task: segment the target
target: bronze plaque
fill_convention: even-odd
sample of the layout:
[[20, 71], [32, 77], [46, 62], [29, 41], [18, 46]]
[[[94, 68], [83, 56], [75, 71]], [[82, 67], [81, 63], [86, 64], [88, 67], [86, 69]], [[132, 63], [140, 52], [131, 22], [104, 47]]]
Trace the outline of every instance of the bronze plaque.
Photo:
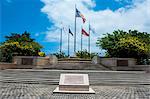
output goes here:
[[67, 84], [83, 84], [84, 82], [83, 76], [78, 76], [66, 75], [65, 78], [64, 83]]
[[22, 58], [22, 65], [32, 65], [33, 63], [33, 58]]
[[128, 60], [117, 60], [117, 66], [128, 66]]

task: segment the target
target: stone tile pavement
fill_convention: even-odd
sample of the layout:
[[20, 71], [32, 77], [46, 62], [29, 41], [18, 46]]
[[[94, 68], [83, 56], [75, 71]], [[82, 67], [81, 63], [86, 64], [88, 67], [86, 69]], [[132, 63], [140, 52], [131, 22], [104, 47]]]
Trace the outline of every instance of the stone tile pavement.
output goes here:
[[[34, 69], [28, 70], [19, 69], [17, 70], [12, 69], [10, 70], [4, 70], [0, 71], [0, 99], [150, 99], [150, 73], [138, 72], [139, 71], [134, 72], [132, 71], [128, 72], [124, 71], [79, 71], [72, 70], [74, 71], [68, 70], [69, 71], [63, 70], [32, 70]], [[53, 94], [52, 92], [56, 87], [58, 85], [60, 73], [82, 73], [89, 74], [90, 82], [91, 86], [96, 92], [96, 94]]]
[[150, 99], [150, 85], [132, 85], [114, 86], [99, 86], [92, 86], [92, 87], [96, 92], [96, 94], [54, 94], [51, 92], [55, 89], [56, 85], [37, 84], [30, 84], [12, 83], [0, 83], [0, 99]]

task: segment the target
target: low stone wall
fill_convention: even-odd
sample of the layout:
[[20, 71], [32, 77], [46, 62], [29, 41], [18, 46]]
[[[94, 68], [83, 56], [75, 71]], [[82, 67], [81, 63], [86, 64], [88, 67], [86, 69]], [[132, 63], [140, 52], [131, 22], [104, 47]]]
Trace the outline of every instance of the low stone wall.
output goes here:
[[122, 67], [118, 66], [117, 65], [116, 70], [126, 70], [139, 71], [145, 71], [150, 72], [150, 65], [136, 65], [134, 66], [126, 67]]
[[0, 63], [0, 70], [5, 69], [25, 69], [40, 68], [44, 68], [46, 66], [50, 66], [54, 65], [58, 63], [58, 58], [57, 60], [56, 56], [52, 56], [54, 55], [50, 56], [44, 57], [28, 56], [15, 56], [13, 59], [13, 63]]
[[146, 71], [150, 73], [150, 65], [135, 65], [137, 66], [132, 66], [133, 70], [142, 70]]
[[130, 58], [100, 58], [100, 63], [105, 65], [112, 66], [112, 67], [115, 66], [131, 66], [136, 65], [136, 59]]
[[58, 62], [57, 58], [54, 56], [41, 57], [31, 56], [15, 56], [13, 59], [13, 63], [14, 63], [18, 65], [36, 65], [41, 66], [55, 64]]
[[1, 63], [0, 65], [0, 69], [14, 69], [12, 68], [20, 69], [24, 69], [37, 68], [41, 68], [48, 65], [54, 65], [58, 63], [58, 58], [57, 60], [56, 56], [52, 56], [54, 55], [50, 56], [44, 57], [28, 56], [15, 56], [13, 59], [13, 63]]
[[150, 71], [150, 65], [136, 65], [136, 62], [137, 60], [133, 58], [101, 58], [97, 56], [95, 56], [92, 60], [93, 63], [96, 64], [100, 64], [112, 69], [113, 70], [137, 70]]
[[17, 65], [12, 63], [6, 63], [0, 62], [0, 70], [7, 69], [13, 69], [17, 67]]

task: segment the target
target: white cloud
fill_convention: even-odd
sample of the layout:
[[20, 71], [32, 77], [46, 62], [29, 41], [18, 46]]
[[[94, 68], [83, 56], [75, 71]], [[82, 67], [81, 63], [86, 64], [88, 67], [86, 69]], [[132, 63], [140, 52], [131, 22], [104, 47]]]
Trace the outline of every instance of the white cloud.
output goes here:
[[[115, 30], [118, 29], [128, 30], [131, 29], [136, 29], [140, 31], [150, 32], [150, 9], [150, 0], [144, 0], [142, 3], [141, 0], [132, 0], [133, 4], [128, 7], [128, 6], [120, 8], [114, 11], [110, 9], [108, 9], [96, 11], [90, 9], [88, 9], [97, 6], [101, 6], [95, 4], [94, 0], [40, 0], [46, 5], [40, 10], [48, 16], [49, 20], [53, 22], [54, 24], [53, 26], [49, 27], [49, 30], [45, 32], [47, 35], [46, 40], [50, 42], [59, 42], [59, 37], [60, 31], [59, 29], [61, 21], [63, 22], [64, 26], [68, 27], [69, 24], [71, 27], [72, 32], [74, 32], [74, 16], [75, 12], [74, 5], [76, 4], [78, 9], [84, 14], [87, 20], [87, 23], [82, 26], [87, 30], [88, 30], [88, 21], [90, 20], [91, 25], [95, 28], [97, 34], [91, 34], [91, 50], [96, 52], [100, 52], [99, 48], [98, 47], [97, 48], [95, 42], [96, 44], [97, 37], [101, 37], [106, 33], [110, 33]], [[80, 31], [82, 23], [82, 19], [78, 18], [77, 19], [77, 49], [80, 50]], [[63, 33], [63, 50], [66, 51], [67, 49], [67, 33]], [[83, 49], [87, 49], [87, 45], [88, 39], [86, 36], [83, 40], [84, 44]], [[73, 37], [71, 37], [71, 49], [73, 49]], [[120, 2], [123, 0], [116, 0]]]
[[35, 36], [38, 37], [39, 35], [39, 33], [35, 33]]

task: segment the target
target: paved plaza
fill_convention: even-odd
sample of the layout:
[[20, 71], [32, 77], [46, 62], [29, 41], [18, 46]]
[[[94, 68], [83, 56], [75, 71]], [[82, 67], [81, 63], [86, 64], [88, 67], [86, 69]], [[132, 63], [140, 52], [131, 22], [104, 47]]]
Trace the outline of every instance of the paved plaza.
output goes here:
[[[72, 73], [88, 73], [90, 78], [91, 87], [96, 91], [96, 94], [53, 94], [52, 91], [57, 87], [59, 79], [59, 75], [60, 73], [69, 72], [69, 71], [46, 70], [3, 70], [1, 71], [0, 72], [0, 99], [150, 99], [150, 82], [149, 75], [148, 73], [138, 72], [111, 72], [107, 72], [101, 71], [103, 72], [95, 71], [75, 71]], [[109, 82], [105, 85], [104, 82]], [[93, 83], [96, 81], [98, 83]], [[122, 83], [122, 82], [126, 82], [127, 83]]]
[[7, 83], [3, 83], [1, 84], [0, 95], [0, 99], [150, 99], [150, 86], [92, 86], [92, 87], [96, 92], [96, 94], [53, 94], [52, 92], [56, 87], [56, 85], [51, 85], [33, 84], [25, 84]]

